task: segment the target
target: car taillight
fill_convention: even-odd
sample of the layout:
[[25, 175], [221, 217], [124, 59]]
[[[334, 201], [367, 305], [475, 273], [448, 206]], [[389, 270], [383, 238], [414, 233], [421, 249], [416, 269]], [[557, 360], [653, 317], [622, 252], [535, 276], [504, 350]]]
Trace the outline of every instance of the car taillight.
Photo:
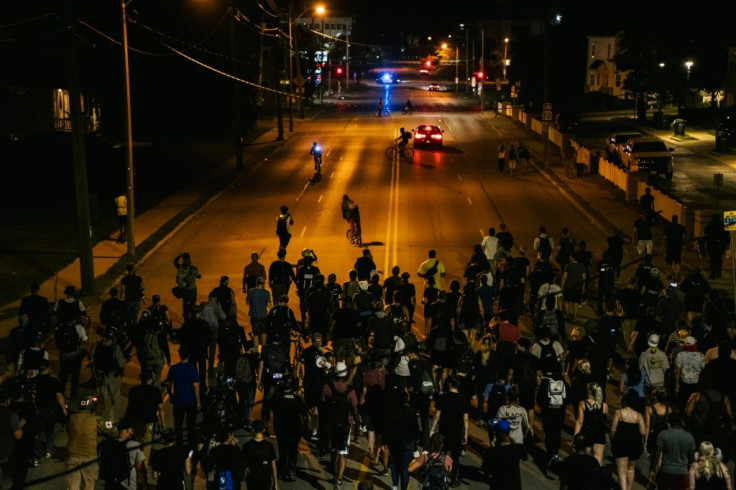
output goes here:
[[427, 136], [425, 134], [421, 133], [416, 133], [415, 139], [423, 139]]
[[434, 140], [442, 140], [442, 134], [432, 134], [431, 137]]

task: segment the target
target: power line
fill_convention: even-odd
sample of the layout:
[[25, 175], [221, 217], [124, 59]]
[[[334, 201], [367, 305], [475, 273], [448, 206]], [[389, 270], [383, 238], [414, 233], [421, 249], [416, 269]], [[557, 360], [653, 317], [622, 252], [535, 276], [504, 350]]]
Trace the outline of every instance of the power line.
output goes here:
[[34, 17], [17, 21], [15, 22], [4, 24], [0, 24], [0, 28], [5, 28], [12, 27], [28, 23], [35, 22], [35, 21], [50, 17], [57, 19], [59, 18], [57, 14], [50, 12]]
[[[76, 19], [79, 24], [87, 28], [98, 35], [115, 44], [122, 47], [122, 42], [112, 37], [81, 19]], [[155, 53], [144, 51], [134, 47], [129, 46], [128, 49], [139, 54], [150, 56], [162, 57], [163, 56], [171, 56], [171, 53]]]

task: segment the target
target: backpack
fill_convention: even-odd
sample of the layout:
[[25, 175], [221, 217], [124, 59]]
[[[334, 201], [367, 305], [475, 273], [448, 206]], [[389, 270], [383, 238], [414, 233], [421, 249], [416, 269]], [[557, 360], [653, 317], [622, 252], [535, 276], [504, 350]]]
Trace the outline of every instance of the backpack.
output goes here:
[[237, 382], [248, 383], [252, 382], [254, 380], [253, 375], [250, 364], [247, 354], [241, 354], [237, 360], [235, 366], [235, 378]]
[[549, 237], [540, 237], [539, 239], [538, 252], [546, 257], [549, 257], [552, 251], [552, 249]]
[[[268, 443], [263, 442], [259, 443], [252, 441], [248, 443], [248, 444], [255, 445], [256, 450], [251, 453], [246, 451], [246, 463], [248, 473], [258, 480], [264, 479], [271, 471], [271, 467], [269, 463]], [[247, 444], [244, 448], [245, 451], [248, 446]]]
[[548, 310], [544, 309], [540, 325], [549, 327], [550, 337], [555, 338], [559, 336], [559, 325], [557, 316], [555, 310]]
[[445, 455], [442, 454], [436, 457], [428, 457], [428, 460], [426, 464], [426, 473], [424, 488], [432, 490], [445, 490], [448, 488], [447, 477], [447, 472], [445, 466]]
[[704, 420], [702, 420], [702, 413], [696, 410], [694, 417], [698, 426], [705, 430], [705, 435], [710, 436], [707, 438], [721, 441], [727, 439], [731, 432], [732, 424], [725, 407], [725, 403], [722, 394], [719, 400], [714, 400], [708, 390], [703, 390], [701, 393], [701, 398], [707, 401], [708, 410]]
[[566, 396], [566, 392], [565, 385], [563, 380], [554, 380], [550, 379], [548, 383], [547, 391], [548, 401], [548, 408], [560, 408], [564, 405], [564, 401]]
[[159, 305], [157, 306], [153, 306], [148, 309], [151, 313], [151, 317], [153, 321], [159, 329], [160, 331], [164, 331], [167, 326], [166, 313], [166, 309]]
[[278, 374], [284, 374], [286, 362], [287, 361], [285, 351], [280, 347], [276, 347], [272, 345], [268, 350], [265, 360], [265, 366], [267, 370], [271, 375]]
[[144, 334], [142, 343], [141, 356], [144, 363], [146, 362], [159, 361], [164, 357], [159, 341], [158, 332], [148, 328]]
[[64, 323], [59, 326], [55, 334], [55, 342], [61, 354], [68, 354], [76, 352], [79, 348], [80, 343], [80, 339], [76, 329], [76, 325], [73, 321], [72, 322]]
[[331, 395], [325, 402], [325, 406], [327, 415], [327, 420], [330, 420], [331, 426], [337, 430], [344, 430], [348, 425], [348, 416], [351, 409], [349, 395], [353, 388], [349, 387], [348, 386], [344, 392], [339, 392], [335, 387], [333, 382], [329, 384]]
[[277, 218], [276, 233], [278, 235], [284, 234], [288, 233], [287, 222], [289, 216], [288, 214], [286, 215], [281, 215]]
[[120, 368], [117, 363], [114, 354], [115, 344], [110, 341], [103, 341], [99, 341], [95, 349], [93, 360], [95, 369], [102, 374], [107, 374], [115, 371]]
[[105, 483], [105, 487], [114, 488], [130, 478], [130, 474], [132, 467], [130, 463], [129, 451], [126, 445], [127, 441], [121, 441], [116, 439], [112, 439], [107, 441], [102, 445], [100, 457], [100, 469], [99, 476]]
[[437, 352], [448, 352], [450, 349], [450, 344], [448, 341], [448, 331], [442, 331], [445, 329], [439, 328], [434, 334], [431, 346], [431, 350]]
[[436, 282], [434, 276], [437, 274], [438, 270], [437, 266], [439, 262], [439, 261], [435, 259], [435, 264], [431, 267], [425, 272], [425, 278], [427, 282], [428, 285], [433, 286], [437, 283]]
[[554, 341], [550, 341], [548, 345], [538, 344], [541, 348], [540, 359], [540, 371], [546, 376], [555, 373], [561, 373], [561, 367], [558, 356], [554, 348]]
[[401, 332], [402, 326], [406, 323], [406, 319], [403, 313], [403, 307], [400, 305], [395, 305], [391, 304], [393, 305], [389, 305], [387, 316], [391, 322], [394, 332]]
[[179, 288], [186, 288], [190, 286], [191, 282], [191, 265], [182, 265], [178, 267], [177, 272], [176, 279], [176, 283]]
[[394, 343], [394, 336], [395, 330], [391, 328], [392, 323], [390, 323], [389, 317], [382, 317], [375, 316], [370, 319], [370, 329], [374, 334], [373, 345], [374, 349], [392, 350]]
[[527, 358], [522, 361], [520, 376], [520, 380], [522, 384], [528, 385], [536, 382], [536, 372], [533, 365], [531, 357], [529, 358], [532, 354], [527, 353], [522, 355]]
[[437, 391], [435, 383], [430, 373], [427, 370], [423, 369], [422, 370], [419, 377], [419, 383], [417, 387], [418, 392], [424, 395], [429, 396], [434, 395]]
[[217, 490], [235, 490], [234, 481], [230, 470], [225, 470], [217, 471], [216, 480]]

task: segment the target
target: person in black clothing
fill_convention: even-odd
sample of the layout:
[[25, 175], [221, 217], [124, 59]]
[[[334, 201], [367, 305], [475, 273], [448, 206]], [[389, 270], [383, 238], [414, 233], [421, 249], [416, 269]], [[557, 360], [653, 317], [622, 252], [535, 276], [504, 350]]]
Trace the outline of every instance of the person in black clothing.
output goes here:
[[165, 426], [164, 422], [163, 401], [161, 390], [153, 386], [154, 378], [151, 372], [141, 373], [141, 384], [130, 389], [128, 393], [128, 404], [124, 418], [132, 423], [134, 431], [135, 440], [140, 443], [147, 460], [149, 459], [154, 431], [154, 426], [157, 422], [160, 429]]
[[291, 336], [291, 331], [299, 332], [300, 328], [293, 311], [288, 305], [288, 295], [284, 295], [275, 298], [276, 304], [269, 312], [265, 324], [265, 328], [267, 336], [267, 344], [274, 343], [274, 339], [278, 339], [282, 347], [287, 350], [290, 348]]
[[408, 469], [415, 447], [415, 436], [418, 430], [416, 411], [411, 407], [409, 394], [405, 391], [401, 391], [396, 394], [395, 404], [389, 415], [385, 440], [390, 452], [391, 462], [391, 474], [393, 487], [406, 490], [409, 483], [409, 474]]
[[22, 298], [19, 310], [19, 315], [27, 314], [29, 319], [29, 323], [35, 327], [40, 329], [44, 332], [48, 332], [51, 326], [51, 315], [50, 317], [51, 308], [48, 299], [38, 294], [41, 286], [37, 283], [32, 283], [30, 287], [30, 294]]
[[100, 311], [100, 323], [104, 326], [108, 328], [112, 327], [118, 329], [124, 327], [128, 320], [128, 312], [126, 303], [118, 297], [119, 292], [117, 287], [112, 287], [109, 291], [110, 297], [102, 303]]
[[296, 481], [295, 475], [297, 466], [298, 447], [304, 428], [302, 421], [306, 413], [306, 407], [303, 400], [297, 391], [298, 382], [292, 375], [286, 375], [283, 380], [283, 388], [274, 398], [272, 407], [274, 419], [273, 418], [274, 431], [278, 442], [279, 452], [279, 472], [283, 481], [290, 482]]
[[156, 488], [163, 490], [185, 490], [184, 474], [190, 475], [192, 471], [192, 457], [186, 448], [174, 444], [175, 440], [175, 435], [173, 429], [169, 429], [161, 433], [161, 441], [165, 447], [152, 452], [149, 464], [158, 478]]
[[514, 238], [506, 226], [504, 222], [499, 225], [499, 231], [496, 235], [498, 242], [498, 246], [504, 248], [508, 252], [510, 252], [514, 245]]
[[591, 447], [583, 433], [580, 433], [574, 436], [573, 446], [576, 452], [568, 456], [562, 463], [560, 470], [560, 490], [586, 490], [596, 488], [610, 488], [605, 485], [602, 470], [597, 460], [591, 453]]
[[498, 365], [496, 351], [491, 348], [492, 340], [491, 335], [486, 335], [481, 340], [481, 347], [474, 355], [474, 380], [477, 398], [478, 402], [477, 407], [477, 420], [481, 423], [490, 418], [484, 410], [483, 398], [483, 394], [487, 386], [495, 382], [497, 377]]
[[314, 259], [310, 254], [301, 258], [302, 264], [297, 267], [296, 276], [297, 295], [298, 295], [300, 302], [300, 311], [302, 320], [304, 320], [306, 308], [307, 290], [311, 288], [320, 271], [317, 266], [313, 265]]
[[[428, 358], [417, 349], [410, 349], [408, 353], [410, 373], [413, 381], [409, 389], [411, 406], [418, 416], [420, 425], [417, 435], [417, 444], [421, 445], [424, 449], [428, 448], [430, 427], [430, 416], [429, 414], [432, 397], [439, 391], [437, 388], [438, 384], [431, 363]], [[423, 378], [423, 373], [427, 373], [434, 383], [434, 388], [435, 394], [427, 394], [426, 390], [422, 390]], [[426, 348], [426, 344], [419, 344], [420, 349], [422, 347]]]
[[256, 420], [253, 424], [254, 437], [243, 446], [242, 451], [242, 455], [247, 471], [247, 475], [245, 479], [247, 490], [271, 489], [276, 483], [277, 474], [276, 457], [276, 453], [272, 443], [264, 438], [265, 423], [260, 420]]
[[18, 321], [18, 325], [10, 330], [7, 340], [8, 346], [6, 361], [11, 365], [17, 365], [21, 353], [32, 345], [33, 338], [36, 336], [36, 330], [30, 325], [29, 318], [27, 313], [20, 313]]
[[197, 366], [200, 380], [200, 387], [202, 398], [204, 398], [207, 380], [207, 350], [211, 333], [209, 325], [202, 317], [201, 307], [195, 306], [190, 311], [181, 327], [175, 336], [180, 343], [182, 348], [186, 350], [189, 354], [189, 361]]
[[[219, 444], [210, 451], [206, 458], [206, 466], [209, 472], [214, 473], [214, 481], [208, 481], [207, 490], [216, 490], [221, 488], [218, 484], [218, 477], [225, 472], [229, 472], [233, 483], [233, 488], [238, 489], [241, 487], [241, 474], [244, 468], [243, 459], [243, 452], [236, 444], [236, 440], [232, 433], [224, 431], [217, 434], [215, 440]], [[271, 488], [269, 487], [260, 487], [263, 488]]]
[[45, 359], [41, 361], [39, 376], [35, 379], [35, 389], [36, 391], [34, 400], [38, 411], [38, 424], [37, 437], [40, 439], [42, 432], [45, 437], [45, 457], [49, 458], [56, 452], [54, 433], [55, 424], [60, 415], [67, 416], [66, 402], [58, 378], [50, 374], [50, 362]]
[[495, 443], [488, 448], [483, 458], [482, 469], [491, 476], [491, 489], [521, 490], [520, 460], [527, 461], [527, 454], [523, 445], [513, 442], [510, 437], [511, 428], [507, 420], [497, 420], [495, 424]]
[[[305, 296], [306, 307], [305, 310], [306, 315], [305, 320], [305, 330], [316, 331], [326, 334], [329, 326], [330, 316], [339, 304], [339, 294], [335, 296], [334, 302], [330, 290], [324, 284], [324, 275], [318, 274], [312, 286], [306, 291]], [[334, 280], [332, 285], [340, 287]]]
[[706, 225], [704, 232], [704, 236], [706, 248], [710, 261], [710, 280], [721, 278], [722, 261], [724, 252], [730, 245], [730, 234], [725, 231], [722, 218], [719, 214], [713, 214], [711, 222]]
[[357, 271], [358, 277], [358, 281], [367, 281], [370, 279], [370, 275], [371, 271], [378, 269], [377, 268], [372, 256], [370, 249], [367, 248], [362, 251], [362, 256], [357, 259], [354, 265], [354, 269]]
[[444, 451], [450, 454], [455, 463], [452, 469], [451, 480], [451, 487], [459, 486], [459, 461], [463, 445], [467, 443], [468, 429], [468, 413], [470, 408], [464, 395], [459, 392], [460, 381], [453, 376], [447, 379], [444, 393], [435, 400], [435, 413], [430, 432], [430, 437], [437, 431], [445, 437]]
[[614, 303], [615, 291], [615, 280], [616, 276], [615, 265], [609, 251], [604, 251], [601, 259], [598, 264], [597, 271], [598, 281], [598, 313], [602, 312], [605, 305]]
[[337, 309], [332, 315], [331, 326], [331, 336], [333, 351], [338, 361], [345, 361], [352, 349], [354, 339], [359, 336], [359, 327], [360, 318], [356, 310], [351, 304]]
[[273, 297], [277, 298], [283, 295], [288, 295], [291, 283], [297, 280], [294, 269], [290, 263], [286, 261], [286, 248], [281, 248], [277, 253], [277, 260], [272, 262], [269, 267], [268, 276], [269, 285]]
[[210, 294], [215, 296], [224, 313], [226, 314], [228, 318], [237, 318], [237, 304], [235, 298], [235, 294], [233, 289], [229, 287], [229, 277], [225, 275], [220, 277], [219, 286], [213, 289]]
[[129, 329], [133, 327], [137, 324], [142, 301], [144, 300], [144, 291], [142, 278], [136, 274], [136, 270], [133, 264], [126, 265], [127, 275], [121, 279], [121, 287], [123, 299], [126, 307], [127, 315], [127, 325]]
[[323, 349], [323, 335], [319, 332], [313, 332], [311, 345], [302, 351], [301, 355], [298, 361], [299, 371], [296, 376], [302, 379], [305, 405], [308, 410], [308, 419], [307, 424], [311, 432], [310, 440], [316, 441], [318, 438], [318, 413], [317, 408], [319, 404], [321, 395], [326, 378], [326, 374], [325, 370], [331, 368], [330, 364], [326, 362]]
[[617, 277], [620, 277], [620, 271], [624, 253], [624, 245], [623, 232], [619, 229], [615, 229], [613, 235], [609, 236], [606, 240], [608, 247], [606, 251], [609, 252], [614, 269]]

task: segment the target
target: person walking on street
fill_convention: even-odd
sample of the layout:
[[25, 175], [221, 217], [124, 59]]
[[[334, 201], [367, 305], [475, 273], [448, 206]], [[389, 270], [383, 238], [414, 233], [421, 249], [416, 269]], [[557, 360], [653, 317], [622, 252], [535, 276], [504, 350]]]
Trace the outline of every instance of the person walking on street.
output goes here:
[[136, 274], [135, 265], [131, 263], [126, 265], [127, 274], [121, 280], [121, 290], [127, 313], [127, 324], [129, 331], [137, 324], [141, 307], [141, 302], [144, 301], [144, 290], [142, 278]]
[[245, 266], [243, 276], [243, 286], [242, 290], [244, 294], [248, 291], [256, 287], [258, 278], [262, 278], [265, 280], [267, 276], [265, 266], [259, 262], [259, 254], [256, 252], [251, 252], [251, 262]]
[[288, 294], [291, 283], [296, 281], [296, 277], [293, 266], [285, 260], [286, 254], [286, 249], [280, 249], [277, 253], [277, 260], [272, 262], [269, 267], [268, 276], [269, 285], [273, 298], [277, 298]]
[[114, 201], [118, 222], [118, 232], [117, 243], [125, 243], [127, 240], [127, 217], [128, 211], [127, 198], [126, 194], [122, 194], [115, 197]]
[[704, 231], [706, 248], [710, 262], [710, 279], [712, 280], [721, 278], [721, 274], [723, 254], [730, 244], [730, 234], [724, 230], [723, 220], [719, 214], [713, 214], [711, 222], [707, 224]]
[[86, 396], [78, 403], [78, 410], [68, 417], [66, 430], [68, 438], [67, 447], [67, 455], [65, 463], [66, 469], [66, 479], [67, 489], [94, 490], [99, 474], [98, 455], [98, 433], [102, 432], [104, 421], [94, 414], [97, 407], [97, 398], [92, 396]]
[[161, 390], [153, 386], [153, 372], [142, 373], [140, 385], [132, 387], [128, 393], [128, 404], [124, 418], [132, 423], [135, 440], [141, 444], [146, 460], [150, 461], [151, 451], [151, 444], [154, 433], [154, 425], [158, 425], [159, 433], [165, 428], [163, 401]]
[[513, 144], [510, 144], [508, 152], [508, 161], [509, 173], [513, 176], [515, 170], [517, 165], [517, 154], [516, 149]]
[[624, 395], [622, 401], [622, 407], [614, 412], [611, 428], [611, 450], [615, 462], [621, 490], [632, 490], [636, 464], [643, 451], [643, 439], [646, 430], [643, 416], [634, 408], [639, 402], [639, 397], [635, 390], [629, 388]]
[[292, 237], [291, 229], [294, 224], [293, 218], [289, 212], [289, 208], [285, 205], [280, 208], [281, 213], [277, 218], [276, 229], [276, 233], [279, 239], [279, 248], [285, 251]]
[[201, 410], [201, 403], [199, 385], [199, 376], [196, 366], [189, 362], [189, 353], [183, 347], [178, 350], [181, 361], [170, 368], [167, 379], [167, 390], [173, 407], [174, 423], [177, 445], [183, 445], [183, 422], [186, 417], [187, 429], [187, 441], [190, 446], [195, 445], [196, 421], [197, 412]]
[[467, 443], [468, 433], [468, 413], [470, 408], [466, 396], [459, 393], [460, 380], [453, 375], [446, 380], [444, 393], [435, 400], [435, 414], [431, 423], [430, 438], [436, 433], [440, 433], [444, 438], [444, 452], [449, 453], [453, 461], [458, 463], [453, 466], [450, 478], [450, 487], [459, 487], [459, 460], [463, 447]]
[[121, 393], [121, 385], [123, 370], [125, 363], [125, 359], [121, 348], [114, 336], [111, 329], [106, 329], [102, 340], [93, 347], [90, 357], [93, 361], [94, 373], [105, 403], [106, 410], [105, 414], [108, 420], [116, 420], [115, 415], [115, 409], [120, 399]]
[[696, 487], [690, 486], [689, 477], [689, 460], [696, 449], [695, 441], [691, 433], [684, 429], [682, 425], [682, 417], [679, 413], [673, 412], [668, 416], [669, 428], [664, 430], [658, 435], [656, 444], [658, 457], [654, 459], [656, 463], [650, 470], [649, 478], [651, 482], [655, 482], [658, 489], [663, 490], [683, 490]]
[[417, 275], [424, 279], [424, 288], [426, 289], [432, 287], [438, 290], [443, 290], [442, 278], [444, 278], [446, 274], [444, 264], [436, 258], [436, 250], [429, 250], [428, 255], [428, 259], [420, 264]]
[[498, 167], [499, 173], [503, 174], [505, 164], [506, 154], [505, 148], [503, 144], [501, 144], [498, 150], [498, 158], [497, 156]]
[[216, 355], [219, 325], [225, 321], [227, 317], [214, 294], [210, 294], [207, 302], [202, 303], [202, 317], [207, 323], [210, 329], [208, 352], [207, 356], [208, 362], [208, 369], [207, 378], [210, 379], [214, 378], [214, 366]]
[[266, 342], [266, 320], [272, 304], [271, 293], [265, 289], [265, 277], [258, 277], [255, 287], [248, 290], [246, 297], [246, 302], [249, 308], [249, 316], [253, 341], [257, 350], [259, 345], [263, 346]]
[[690, 466], [689, 473], [689, 489], [714, 488], [718, 488], [728, 490], [732, 489], [730, 471], [717, 455], [717, 453], [712, 443], [704, 440], [700, 445], [694, 461]]
[[177, 271], [176, 276], [176, 287], [175, 289], [177, 297], [181, 298], [183, 302], [183, 315], [186, 316], [195, 305], [197, 300], [197, 288], [196, 279], [201, 278], [201, 274], [198, 268], [192, 264], [191, 257], [189, 252], [183, 252], [174, 259], [173, 264]]

